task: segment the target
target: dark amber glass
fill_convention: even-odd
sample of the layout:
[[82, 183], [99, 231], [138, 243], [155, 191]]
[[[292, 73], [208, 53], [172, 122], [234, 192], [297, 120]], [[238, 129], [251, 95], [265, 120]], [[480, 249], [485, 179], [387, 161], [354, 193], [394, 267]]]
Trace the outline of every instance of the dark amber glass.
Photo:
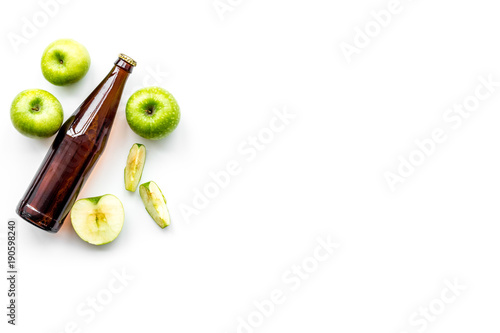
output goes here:
[[113, 68], [100, 84], [94, 90], [63, 125], [57, 134], [50, 148], [24, 196], [20, 201], [17, 208], [17, 214], [25, 220], [44, 230], [56, 233], [61, 227], [63, 222], [73, 205], [82, 187], [105, 148], [126, 81], [135, 64], [130, 58], [124, 57], [128, 62], [121, 58], [116, 61]]

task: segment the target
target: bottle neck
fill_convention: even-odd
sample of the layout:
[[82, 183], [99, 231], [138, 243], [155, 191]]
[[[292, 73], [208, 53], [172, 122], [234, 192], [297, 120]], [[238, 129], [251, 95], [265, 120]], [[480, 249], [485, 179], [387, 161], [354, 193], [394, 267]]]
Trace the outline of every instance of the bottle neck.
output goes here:
[[114, 64], [118, 67], [124, 70], [129, 73], [132, 73], [133, 69], [134, 66], [133, 66], [124, 60], [120, 58], [118, 58], [115, 62]]
[[73, 114], [74, 118], [68, 120], [71, 124], [69, 130], [73, 136], [80, 135], [87, 132], [90, 127], [96, 128], [110, 127], [113, 122], [124, 88], [126, 82], [134, 66], [119, 58], [115, 63], [115, 65], [108, 74]]

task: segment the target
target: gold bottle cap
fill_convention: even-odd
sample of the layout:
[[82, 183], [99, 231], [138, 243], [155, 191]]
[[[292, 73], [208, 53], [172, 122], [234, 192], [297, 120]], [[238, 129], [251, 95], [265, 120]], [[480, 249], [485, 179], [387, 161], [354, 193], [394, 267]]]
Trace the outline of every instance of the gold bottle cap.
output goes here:
[[130, 57], [122, 53], [120, 53], [119, 56], [119, 58], [123, 60], [131, 65], [135, 67], [137, 64], [137, 62]]

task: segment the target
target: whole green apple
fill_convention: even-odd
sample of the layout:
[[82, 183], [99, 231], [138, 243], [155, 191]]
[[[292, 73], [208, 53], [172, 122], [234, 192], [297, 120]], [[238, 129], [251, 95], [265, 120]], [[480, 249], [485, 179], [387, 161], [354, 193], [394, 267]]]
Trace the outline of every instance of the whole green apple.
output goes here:
[[18, 94], [12, 102], [10, 114], [12, 123], [17, 130], [24, 135], [29, 137], [36, 138], [49, 137], [56, 133], [61, 126], [64, 118], [63, 109], [59, 101], [53, 95], [46, 91], [38, 89], [26, 90]]
[[154, 140], [162, 139], [171, 133], [177, 126], [180, 120], [180, 109], [174, 97], [167, 90], [157, 87], [147, 87], [136, 91], [129, 99], [126, 106], [126, 118], [129, 125], [135, 133], [144, 138]]
[[70, 39], [60, 39], [50, 44], [44, 51], [41, 62], [41, 67], [44, 77], [50, 82], [55, 85], [61, 86], [71, 84], [76, 82], [83, 78], [87, 73], [90, 67], [91, 60], [88, 51], [82, 44]]

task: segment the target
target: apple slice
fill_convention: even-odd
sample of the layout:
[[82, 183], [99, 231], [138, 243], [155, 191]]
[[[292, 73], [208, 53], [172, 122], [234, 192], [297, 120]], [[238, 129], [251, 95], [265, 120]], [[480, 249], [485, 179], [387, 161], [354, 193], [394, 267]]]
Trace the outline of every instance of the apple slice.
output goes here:
[[108, 194], [102, 196], [82, 199], [78, 200], [74, 205], [71, 212], [71, 221], [74, 229], [81, 239], [91, 244], [98, 245], [106, 244], [111, 242], [118, 236], [122, 229], [125, 215], [122, 203], [115, 195]]
[[140, 185], [139, 189], [140, 195], [145, 207], [149, 214], [158, 225], [162, 228], [167, 227], [170, 223], [170, 216], [166, 204], [166, 200], [162, 193], [160, 189], [155, 182], [149, 181], [151, 182], [145, 183]]
[[128, 156], [126, 166], [124, 172], [125, 187], [127, 191], [135, 192], [141, 178], [145, 163], [146, 155], [146, 150], [145, 146], [141, 144], [135, 143], [131, 148]]

